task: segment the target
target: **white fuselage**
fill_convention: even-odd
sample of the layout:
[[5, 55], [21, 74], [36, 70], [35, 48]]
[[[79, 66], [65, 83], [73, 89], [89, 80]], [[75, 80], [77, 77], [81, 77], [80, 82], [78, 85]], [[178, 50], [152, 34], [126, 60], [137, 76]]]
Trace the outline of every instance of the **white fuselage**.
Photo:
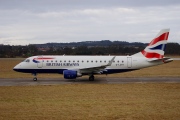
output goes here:
[[[111, 65], [106, 67], [107, 68], [100, 70], [99, 68], [96, 72], [95, 68], [101, 66], [108, 64], [114, 56], [33, 56], [28, 58], [24, 61], [15, 66], [14, 68], [16, 71], [30, 73], [56, 73], [63, 74], [63, 70], [76, 70], [80, 72], [82, 74], [89, 74], [93, 72], [94, 74], [99, 73], [107, 73], [105, 74], [117, 73], [135, 70], [147, 67], [156, 65], [164, 63], [162, 62], [164, 61], [154, 62], [148, 62], [146, 58], [142, 57], [130, 56], [116, 56]], [[90, 69], [93, 68], [93, 70]]]

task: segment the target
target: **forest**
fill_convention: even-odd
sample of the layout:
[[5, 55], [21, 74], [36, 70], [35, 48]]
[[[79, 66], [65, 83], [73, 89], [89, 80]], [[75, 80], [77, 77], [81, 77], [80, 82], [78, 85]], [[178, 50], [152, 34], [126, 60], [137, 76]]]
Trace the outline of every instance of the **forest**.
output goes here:
[[[84, 42], [84, 44], [81, 43], [83, 42], [75, 43], [57, 43], [37, 44], [32, 44], [24, 46], [18, 46], [4, 45], [0, 45], [0, 58], [15, 58], [22, 57], [24, 58], [36, 55], [131, 55], [136, 53], [144, 49], [148, 44], [140, 43], [117, 42], [101, 41], [96, 42], [94, 41], [92, 42]], [[169, 43], [166, 45], [165, 54], [168, 55], [180, 55], [180, 45], [177, 43]]]

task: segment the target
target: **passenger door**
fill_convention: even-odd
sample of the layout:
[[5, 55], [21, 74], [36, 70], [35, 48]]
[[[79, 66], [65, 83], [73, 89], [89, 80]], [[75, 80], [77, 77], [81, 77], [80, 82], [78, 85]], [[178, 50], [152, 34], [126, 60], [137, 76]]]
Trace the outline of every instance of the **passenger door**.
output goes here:
[[38, 56], [37, 60], [38, 59], [37, 67], [39, 68], [42, 68], [43, 66], [43, 56]]
[[127, 57], [127, 67], [130, 68], [132, 67], [132, 58], [131, 57]]

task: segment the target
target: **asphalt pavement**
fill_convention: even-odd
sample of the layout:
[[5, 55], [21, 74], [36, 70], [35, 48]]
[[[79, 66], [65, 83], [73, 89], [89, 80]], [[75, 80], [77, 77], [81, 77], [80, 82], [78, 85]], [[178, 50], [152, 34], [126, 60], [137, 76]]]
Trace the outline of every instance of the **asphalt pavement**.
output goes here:
[[88, 78], [80, 78], [73, 80], [69, 80], [61, 78], [38, 78], [38, 80], [36, 81], [34, 81], [30, 78], [18, 78], [4, 79], [0, 79], [0, 86], [21, 86], [38, 85], [52, 85], [69, 84], [117, 84], [134, 83], [180, 83], [180, 78], [178, 77], [164, 77], [158, 78], [160, 77], [150, 78], [144, 78], [146, 77], [140, 78], [115, 78], [103, 77], [101, 78], [97, 78], [93, 81], [89, 81]]

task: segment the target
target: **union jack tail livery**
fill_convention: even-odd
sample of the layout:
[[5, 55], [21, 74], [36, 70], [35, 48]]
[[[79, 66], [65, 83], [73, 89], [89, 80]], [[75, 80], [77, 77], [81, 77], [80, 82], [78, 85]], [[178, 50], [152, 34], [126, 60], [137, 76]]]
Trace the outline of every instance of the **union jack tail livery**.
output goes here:
[[164, 52], [168, 38], [169, 32], [170, 29], [162, 29], [157, 35], [149, 44], [145, 49], [138, 53], [133, 56], [141, 56], [146, 57], [149, 61], [154, 60], [163, 59], [164, 57], [164, 53], [166, 52]]

